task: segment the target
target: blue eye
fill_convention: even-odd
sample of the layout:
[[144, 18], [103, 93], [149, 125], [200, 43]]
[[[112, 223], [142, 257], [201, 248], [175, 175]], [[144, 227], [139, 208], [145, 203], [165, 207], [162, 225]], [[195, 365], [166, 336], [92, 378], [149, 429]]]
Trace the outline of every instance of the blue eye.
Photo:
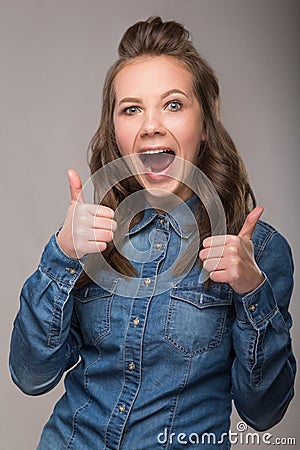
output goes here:
[[178, 101], [172, 101], [167, 104], [167, 109], [171, 111], [175, 111], [173, 112], [180, 110], [182, 107], [182, 103]]
[[123, 111], [124, 114], [128, 115], [132, 115], [136, 114], [139, 110], [139, 108], [135, 106], [132, 106], [125, 108]]

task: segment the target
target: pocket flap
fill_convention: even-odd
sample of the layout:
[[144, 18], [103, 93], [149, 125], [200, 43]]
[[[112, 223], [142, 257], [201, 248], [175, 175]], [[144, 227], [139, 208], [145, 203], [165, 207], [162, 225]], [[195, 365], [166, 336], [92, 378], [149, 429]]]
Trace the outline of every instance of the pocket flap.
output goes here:
[[217, 285], [212, 285], [207, 289], [202, 285], [188, 285], [184, 286], [176, 286], [172, 289], [170, 294], [172, 298], [186, 302], [191, 304], [195, 306], [200, 309], [216, 306], [224, 306], [232, 304], [232, 292], [227, 286]]
[[103, 287], [96, 285], [87, 286], [79, 289], [74, 292], [74, 299], [78, 300], [79, 302], [84, 303], [97, 299], [105, 298], [109, 297], [113, 295], [116, 288], [117, 282], [117, 280], [105, 280], [105, 284], [106, 288], [104, 289]]

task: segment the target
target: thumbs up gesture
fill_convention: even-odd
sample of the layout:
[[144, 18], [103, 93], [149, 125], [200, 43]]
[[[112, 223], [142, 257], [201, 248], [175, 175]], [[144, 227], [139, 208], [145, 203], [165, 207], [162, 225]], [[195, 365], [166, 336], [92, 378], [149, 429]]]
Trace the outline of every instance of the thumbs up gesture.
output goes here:
[[113, 219], [114, 215], [114, 211], [110, 208], [101, 205], [91, 204], [86, 204], [82, 192], [82, 184], [79, 176], [75, 170], [70, 169], [67, 173], [69, 181], [71, 200], [63, 226], [58, 235], [58, 242], [62, 250], [69, 256], [73, 258], [80, 258], [86, 254], [102, 252], [106, 249], [108, 242], [112, 241], [113, 237], [113, 233], [116, 229], [117, 225]]
[[263, 207], [255, 207], [248, 215], [241, 230], [238, 235], [215, 236], [207, 238], [203, 241], [203, 249], [200, 251], [199, 256], [203, 263], [203, 268], [209, 272], [210, 279], [216, 282], [228, 283], [238, 294], [245, 294], [254, 290], [263, 282], [263, 275], [255, 261], [254, 256], [253, 245], [251, 239], [256, 225], [263, 211]]

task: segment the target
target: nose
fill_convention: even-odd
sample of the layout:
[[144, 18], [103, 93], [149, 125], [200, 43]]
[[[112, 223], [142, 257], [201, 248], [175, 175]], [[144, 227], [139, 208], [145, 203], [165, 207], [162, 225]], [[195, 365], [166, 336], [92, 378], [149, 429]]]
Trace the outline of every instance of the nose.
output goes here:
[[153, 113], [154, 112], [150, 112], [145, 115], [143, 123], [140, 132], [140, 136], [143, 137], [152, 137], [158, 135], [165, 135], [166, 133], [165, 129], [158, 115]]

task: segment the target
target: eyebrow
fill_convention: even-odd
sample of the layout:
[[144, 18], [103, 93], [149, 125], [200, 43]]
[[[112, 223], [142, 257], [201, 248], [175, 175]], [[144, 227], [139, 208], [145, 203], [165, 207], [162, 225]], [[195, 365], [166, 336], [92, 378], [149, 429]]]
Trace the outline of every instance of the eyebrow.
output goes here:
[[188, 98], [188, 95], [184, 92], [179, 89], [172, 89], [168, 91], [161, 95], [161, 99], [164, 99], [171, 95], [176, 94], [181, 94]]
[[121, 101], [117, 104], [120, 105], [124, 103], [137, 103], [141, 104], [142, 103], [142, 99], [134, 97], [126, 97], [121, 100], [119, 100]]
[[[179, 89], [171, 89], [160, 96], [161, 100], [165, 99], [166, 98], [171, 95], [175, 94], [179, 94], [183, 95], [188, 98], [188, 95], [184, 92]], [[140, 98], [134, 97], [125, 97], [117, 104], [120, 105], [124, 103], [135, 103], [142, 104], [143, 102], [144, 101]]]

